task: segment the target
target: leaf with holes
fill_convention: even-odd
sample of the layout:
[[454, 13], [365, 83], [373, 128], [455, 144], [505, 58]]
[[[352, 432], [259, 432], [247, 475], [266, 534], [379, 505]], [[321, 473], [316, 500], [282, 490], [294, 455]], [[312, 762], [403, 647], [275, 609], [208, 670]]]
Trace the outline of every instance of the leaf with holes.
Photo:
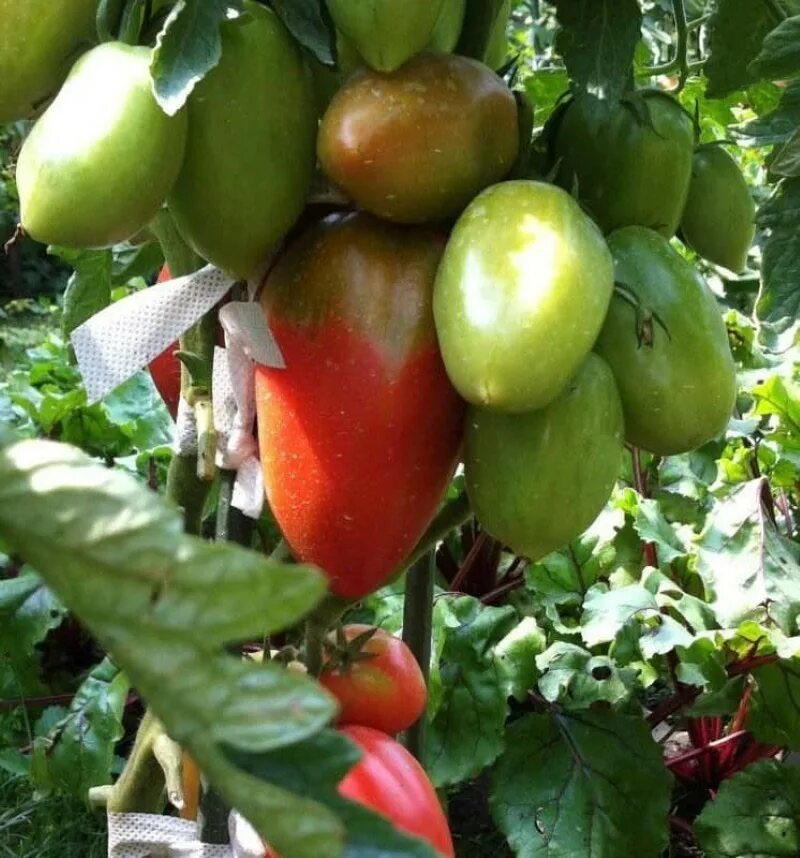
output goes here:
[[653, 594], [640, 585], [632, 585], [610, 590], [603, 585], [597, 585], [588, 591], [584, 604], [581, 631], [581, 635], [586, 645], [592, 647], [598, 644], [611, 642], [622, 627], [630, 620], [640, 614], [646, 616], [658, 613], [658, 606]]
[[608, 713], [575, 715], [529, 715], [513, 723], [508, 730], [507, 748], [493, 770], [490, 797], [491, 813], [518, 858], [573, 858], [577, 856], [657, 856], [667, 843], [667, 821], [672, 781], [662, 762], [660, 750], [643, 719]]

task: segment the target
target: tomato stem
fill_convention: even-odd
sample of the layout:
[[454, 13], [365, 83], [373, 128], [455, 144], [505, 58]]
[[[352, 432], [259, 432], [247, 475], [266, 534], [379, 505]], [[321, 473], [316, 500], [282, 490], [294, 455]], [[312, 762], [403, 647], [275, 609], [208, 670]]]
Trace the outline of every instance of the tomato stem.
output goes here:
[[[436, 564], [435, 552], [431, 550], [416, 562], [407, 573], [404, 605], [403, 626], [403, 640], [412, 651], [420, 667], [427, 687], [429, 675], [431, 652], [433, 597]], [[406, 731], [405, 744], [410, 753], [423, 764], [426, 723], [426, 712]]]
[[402, 566], [399, 572], [407, 570], [430, 551], [452, 531], [472, 518], [472, 513], [466, 492], [462, 492], [458, 497], [444, 504]]

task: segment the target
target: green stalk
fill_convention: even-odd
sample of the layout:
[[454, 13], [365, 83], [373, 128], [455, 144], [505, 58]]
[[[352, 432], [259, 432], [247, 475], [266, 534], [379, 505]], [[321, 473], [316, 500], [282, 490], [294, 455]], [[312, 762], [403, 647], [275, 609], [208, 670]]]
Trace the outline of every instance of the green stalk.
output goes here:
[[[407, 572], [404, 607], [403, 628], [403, 640], [415, 655], [423, 674], [427, 687], [429, 675], [432, 641], [432, 623], [434, 580], [436, 564], [434, 549], [425, 554]], [[426, 716], [424, 712], [416, 723], [407, 730], [405, 738], [406, 747], [423, 766], [426, 723]]]

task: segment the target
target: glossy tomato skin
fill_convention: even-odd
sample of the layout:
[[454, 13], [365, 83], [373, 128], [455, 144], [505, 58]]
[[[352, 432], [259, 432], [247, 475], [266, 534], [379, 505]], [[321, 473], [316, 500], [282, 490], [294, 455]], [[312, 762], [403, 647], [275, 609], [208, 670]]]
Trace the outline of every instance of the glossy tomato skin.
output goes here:
[[442, 858], [451, 858], [455, 854], [449, 827], [433, 786], [421, 766], [403, 746], [380, 731], [360, 726], [341, 727], [339, 731], [356, 743], [363, 753], [363, 757], [340, 783], [339, 791], [342, 796], [367, 806], [390, 820], [398, 829], [427, 841]]
[[725, 325], [717, 301], [700, 274], [659, 235], [642, 227], [629, 227], [613, 233], [608, 239], [615, 261], [616, 279], [639, 306], [639, 319], [631, 301], [616, 293], [595, 349], [609, 363], [616, 379], [624, 407], [627, 442], [661, 456], [691, 451], [724, 431], [731, 416], [736, 396], [736, 374]]
[[[425, 711], [427, 693], [423, 675], [414, 655], [402, 640], [379, 628], [361, 650], [371, 657], [341, 667], [325, 667], [319, 679], [320, 683], [338, 699], [340, 706], [339, 722], [344, 725], [358, 725], [374, 728], [393, 736], [414, 724]], [[370, 625], [350, 624], [343, 629], [348, 642], [370, 630]]]
[[168, 205], [184, 238], [203, 257], [236, 278], [249, 278], [257, 273], [271, 250], [287, 233], [303, 209], [312, 180], [317, 123], [317, 112], [312, 79], [299, 48], [274, 12], [249, 0], [245, 0], [246, 16], [222, 23], [222, 59], [197, 86], [188, 101], [190, 130], [184, 163]]
[[520, 555], [535, 561], [580, 535], [601, 512], [615, 484], [621, 461], [624, 433], [621, 401], [611, 370], [601, 358], [590, 353], [563, 393], [545, 408], [523, 414], [502, 414], [483, 409], [470, 409], [466, 422], [465, 443], [465, 479], [474, 512], [485, 529]]
[[746, 266], [748, 252], [752, 244], [755, 232], [755, 205], [744, 177], [735, 161], [727, 151], [718, 144], [699, 146], [694, 155], [689, 193], [681, 222], [681, 235], [695, 251], [709, 261], [736, 273], [741, 272]]
[[575, 99], [566, 109], [555, 132], [554, 157], [559, 162], [558, 181], [567, 190], [577, 189], [578, 195], [605, 232], [629, 225], [646, 226], [670, 238], [675, 233], [688, 195], [694, 142], [693, 121], [674, 99], [664, 93], [646, 92], [629, 97], [604, 118], [596, 116], [596, 102], [587, 97]]
[[96, 41], [97, 36], [95, 23], [97, 0], [0, 0], [0, 19], [2, 26], [0, 33], [0, 124], [27, 118], [33, 115], [49, 97], [54, 95], [80, 53]]
[[504, 82], [481, 62], [447, 54], [425, 53], [416, 57], [391, 75], [363, 69], [355, 73], [333, 99], [321, 123], [318, 145], [319, 160], [328, 177], [342, 188], [359, 206], [383, 218], [404, 223], [422, 223], [456, 217], [479, 191], [504, 177], [514, 165], [519, 145], [517, 110], [513, 96]]
[[16, 165], [22, 224], [28, 234], [42, 242], [72, 247], [89, 248], [110, 246], [138, 232], [156, 215], [176, 178], [183, 158], [187, 124], [184, 110], [169, 118], [154, 99], [149, 68], [151, 49], [109, 41], [84, 54], [73, 67], [58, 95], [35, 125], [23, 145]]
[[580, 366], [599, 333], [613, 290], [613, 263], [601, 232], [566, 192], [556, 186], [525, 180], [501, 183], [486, 190], [471, 203], [454, 228], [437, 275], [434, 298], [434, 312], [441, 349], [450, 379], [465, 399], [477, 406], [510, 412], [523, 412], [541, 408], [557, 397]]
[[328, 9], [337, 28], [351, 41], [358, 52], [371, 67], [379, 71], [389, 72], [397, 69], [413, 56], [424, 49], [431, 39], [443, 4], [443, 0], [328, 0]]
[[431, 309], [432, 286], [444, 239], [431, 232], [392, 226], [363, 214], [330, 217], [296, 240], [268, 277], [260, 301], [285, 359], [286, 370], [257, 367], [256, 390], [261, 458], [268, 500], [278, 523], [296, 556], [327, 571], [333, 593], [346, 598], [360, 598], [385, 582], [418, 540], [434, 513], [454, 468], [462, 433], [463, 405], [447, 379], [437, 344]]

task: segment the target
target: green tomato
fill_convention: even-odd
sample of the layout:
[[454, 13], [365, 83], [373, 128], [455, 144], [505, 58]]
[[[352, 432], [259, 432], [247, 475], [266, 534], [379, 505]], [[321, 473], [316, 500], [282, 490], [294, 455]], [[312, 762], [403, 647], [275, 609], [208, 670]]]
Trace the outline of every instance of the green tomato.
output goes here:
[[486, 50], [483, 61], [494, 70], [500, 69], [506, 62], [509, 52], [509, 46], [507, 30], [512, 6], [511, 0], [504, 0], [490, 29]]
[[681, 232], [687, 243], [704, 258], [735, 273], [741, 272], [746, 266], [747, 256], [755, 234], [755, 205], [743, 175], [732, 156], [719, 145], [709, 144], [697, 148], [694, 156], [689, 194], [681, 223]]
[[543, 409], [524, 414], [508, 415], [481, 409], [470, 409], [466, 419], [464, 464], [467, 489], [475, 515], [488, 532], [520, 555], [535, 561], [579, 536], [601, 512], [617, 479], [623, 448], [623, 419], [620, 399], [611, 370], [599, 356], [590, 353], [560, 396]]
[[448, 53], [452, 53], [455, 49], [459, 39], [464, 21], [466, 6], [466, 0], [444, 0], [440, 14], [426, 50]]
[[627, 227], [612, 234], [608, 240], [614, 259], [617, 288], [595, 350], [609, 363], [617, 381], [625, 413], [626, 441], [660, 456], [691, 451], [724, 431], [733, 410], [736, 392], [736, 375], [725, 326], [716, 299], [699, 273], [659, 235], [642, 227]]
[[182, 163], [187, 127], [185, 111], [169, 118], [160, 108], [153, 95], [149, 67], [151, 50], [110, 41], [91, 50], [75, 64], [57, 97], [37, 123], [23, 145], [17, 164], [17, 181], [20, 197], [22, 225], [27, 233], [41, 242], [74, 247], [106, 247], [134, 235], [156, 215], [174, 182]]
[[96, 42], [95, 19], [97, 0], [0, 0], [0, 113], [0, 124], [32, 116], [58, 89], [81, 52]]
[[328, 9], [337, 28], [351, 40], [356, 50], [372, 68], [378, 71], [389, 72], [398, 68], [414, 55], [424, 50], [431, 38], [442, 8], [443, 0], [328, 0]]
[[302, 211], [313, 177], [317, 116], [311, 75], [290, 35], [273, 11], [247, 0], [243, 6], [249, 15], [222, 24], [222, 60], [196, 88], [189, 100], [189, 134], [184, 165], [168, 203], [183, 236], [202, 257], [238, 279], [254, 276], [273, 247], [284, 237]]
[[600, 231], [569, 194], [554, 185], [522, 180], [498, 184], [481, 193], [459, 218], [449, 240], [437, 276], [434, 294], [434, 315], [447, 374], [463, 398], [476, 405], [513, 413], [544, 407], [562, 392], [589, 352], [601, 328], [613, 290], [613, 262]]
[[590, 97], [576, 98], [565, 110], [555, 131], [554, 155], [558, 165], [558, 183], [570, 190], [576, 187], [578, 195], [606, 233], [628, 225], [645, 226], [671, 238], [677, 229], [688, 193], [694, 144], [694, 133], [692, 119], [674, 99], [663, 93], [647, 91], [629, 96], [607, 114], [598, 116], [598, 102]]

